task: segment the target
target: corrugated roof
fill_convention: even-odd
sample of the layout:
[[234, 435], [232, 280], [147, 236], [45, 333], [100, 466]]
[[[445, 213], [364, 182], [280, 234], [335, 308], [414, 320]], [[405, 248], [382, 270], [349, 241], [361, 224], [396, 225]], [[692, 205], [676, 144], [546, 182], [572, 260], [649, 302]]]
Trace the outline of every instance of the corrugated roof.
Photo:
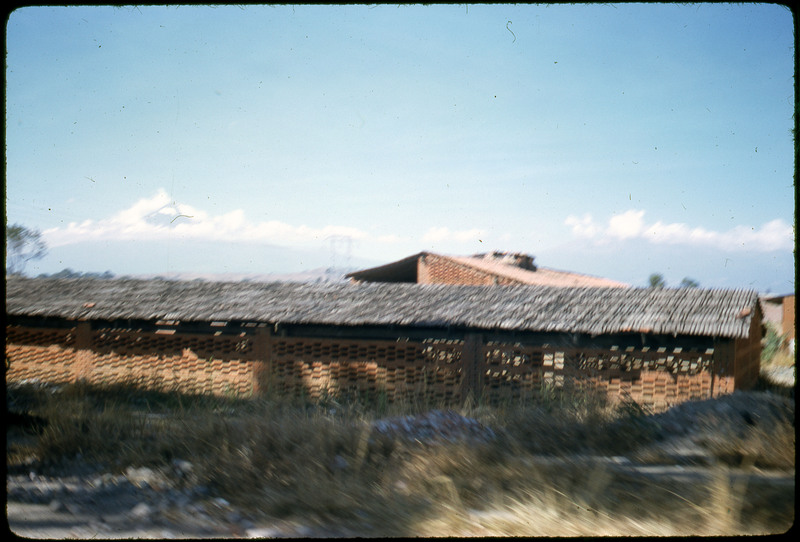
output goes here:
[[93, 320], [175, 320], [200, 322], [235, 321], [294, 324], [341, 325], [404, 325], [422, 327], [466, 327], [483, 329], [604, 334], [633, 331], [743, 338], [749, 334], [750, 321], [758, 302], [757, 292], [747, 290], [610, 288], [571, 288], [540, 286], [476, 286], [379, 283], [285, 283], [213, 282], [117, 279], [62, 279], [9, 277], [7, 281], [7, 315]]

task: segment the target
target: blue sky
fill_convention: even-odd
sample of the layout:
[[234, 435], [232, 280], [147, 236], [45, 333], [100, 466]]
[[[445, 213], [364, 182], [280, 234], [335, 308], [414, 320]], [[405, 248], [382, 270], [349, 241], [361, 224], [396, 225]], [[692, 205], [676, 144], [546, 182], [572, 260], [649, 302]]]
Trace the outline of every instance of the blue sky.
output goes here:
[[47, 257], [27, 265], [26, 274], [53, 273], [65, 268], [121, 274], [181, 272], [228, 273], [287, 273], [331, 265], [372, 266], [425, 250], [461, 255], [505, 249], [533, 254], [538, 265], [587, 273], [645, 286], [650, 273], [659, 272], [674, 286], [687, 276], [708, 287], [747, 287], [780, 294], [794, 291], [794, 16], [784, 6], [765, 4], [498, 5], [31, 7], [14, 10], [7, 20], [6, 221], [40, 230], [50, 249]]

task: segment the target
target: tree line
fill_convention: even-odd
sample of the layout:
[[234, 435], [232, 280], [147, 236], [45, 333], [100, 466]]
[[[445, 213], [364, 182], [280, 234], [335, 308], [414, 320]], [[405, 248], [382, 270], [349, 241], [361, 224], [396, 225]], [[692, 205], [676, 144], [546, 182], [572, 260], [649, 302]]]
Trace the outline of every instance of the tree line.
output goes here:
[[[659, 273], [652, 273], [648, 279], [648, 284], [649, 288], [658, 289], [667, 287], [666, 281], [663, 275]], [[695, 288], [699, 287], [699, 283], [695, 280], [688, 277], [684, 277], [678, 287], [681, 288]]]

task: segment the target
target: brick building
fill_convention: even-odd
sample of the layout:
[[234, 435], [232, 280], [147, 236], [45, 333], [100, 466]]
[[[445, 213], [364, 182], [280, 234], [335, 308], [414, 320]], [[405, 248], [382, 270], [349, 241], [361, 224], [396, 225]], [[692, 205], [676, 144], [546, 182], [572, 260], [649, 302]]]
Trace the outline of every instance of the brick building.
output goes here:
[[795, 294], [771, 296], [762, 298], [761, 302], [764, 313], [764, 321], [774, 324], [778, 331], [785, 339], [790, 352], [794, 352], [795, 346]]
[[127, 383], [138, 386], [187, 392], [250, 396], [262, 393], [301, 394], [316, 398], [329, 394], [384, 396], [389, 401], [408, 397], [456, 404], [470, 397], [491, 401], [533, 396], [547, 388], [575, 385], [597, 387], [613, 400], [626, 397], [658, 409], [690, 399], [708, 398], [752, 386], [760, 373], [761, 309], [756, 292], [735, 290], [553, 287], [534, 285], [505, 286], [363, 283], [234, 283], [145, 280], [56, 279], [11, 277], [7, 279], [6, 382], [54, 382]]
[[400, 260], [381, 266], [350, 273], [347, 277], [356, 282], [411, 282], [423, 284], [502, 285], [535, 285], [569, 287], [627, 287], [630, 285], [609, 279], [571, 272], [541, 267], [534, 264], [534, 258], [527, 254], [504, 252], [494, 252], [469, 256], [450, 256], [426, 252], [421, 252]]

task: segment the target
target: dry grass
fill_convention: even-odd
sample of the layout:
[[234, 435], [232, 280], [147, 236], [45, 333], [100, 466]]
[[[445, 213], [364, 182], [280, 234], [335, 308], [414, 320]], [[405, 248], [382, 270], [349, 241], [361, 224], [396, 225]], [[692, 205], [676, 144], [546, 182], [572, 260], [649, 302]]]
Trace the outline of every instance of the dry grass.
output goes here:
[[782, 349], [777, 352], [771, 357], [767, 366], [786, 367], [791, 367], [795, 366], [796, 356], [795, 352], [791, 352], [787, 349]]
[[[190, 484], [205, 486], [212, 495], [223, 497], [255, 518], [300, 519], [305, 525], [341, 525], [362, 536], [545, 536], [749, 534], [784, 532], [794, 521], [794, 487], [763, 484], [732, 477], [731, 467], [719, 464], [708, 479], [647, 478], [616, 469], [609, 462], [578, 460], [574, 455], [621, 456], [657, 439], [658, 429], [636, 405], [609, 406], [597, 397], [564, 395], [533, 403], [467, 407], [463, 412], [496, 429], [497, 440], [481, 444], [454, 443], [433, 445], [370, 441], [369, 423], [381, 415], [419, 412], [421, 405], [372, 406], [355, 403], [344, 405], [331, 400], [322, 405], [275, 398], [242, 400], [146, 393], [123, 387], [105, 390], [69, 385], [56, 392], [44, 390], [10, 390], [16, 401], [49, 422], [40, 429], [34, 451], [44, 466], [55, 470], [69, 466], [76, 458], [122, 472], [128, 465], [167, 469], [175, 459], [192, 463]], [[744, 472], [752, 472], [757, 456], [763, 464], [769, 450], [780, 448], [794, 456], [794, 425], [784, 424], [766, 435], [753, 432], [718, 444], [720, 456], [735, 448], [746, 461]]]

